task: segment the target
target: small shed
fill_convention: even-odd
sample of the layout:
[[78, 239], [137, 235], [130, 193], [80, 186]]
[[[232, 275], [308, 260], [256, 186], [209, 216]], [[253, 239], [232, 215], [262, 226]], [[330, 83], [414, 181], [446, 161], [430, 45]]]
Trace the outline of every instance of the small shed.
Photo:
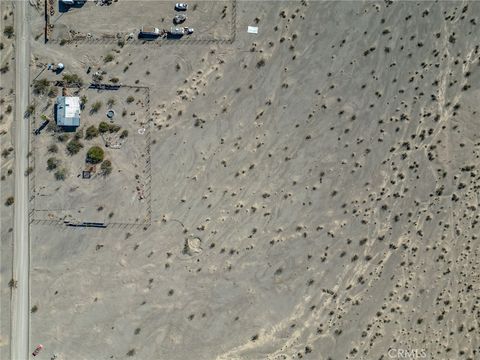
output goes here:
[[80, 124], [80, 101], [79, 97], [59, 96], [56, 102], [56, 122], [58, 126], [68, 129], [75, 130]]

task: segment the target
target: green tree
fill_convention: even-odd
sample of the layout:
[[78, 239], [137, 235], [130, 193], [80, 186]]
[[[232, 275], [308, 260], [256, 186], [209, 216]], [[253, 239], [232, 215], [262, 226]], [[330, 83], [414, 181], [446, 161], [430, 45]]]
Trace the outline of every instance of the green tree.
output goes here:
[[11, 196], [7, 198], [5, 204], [6, 206], [10, 206], [13, 205], [14, 201], [14, 197], [12, 196]]
[[103, 149], [98, 146], [94, 146], [89, 149], [87, 153], [86, 162], [94, 164], [97, 164], [103, 161], [104, 156], [104, 152]]
[[128, 130], [124, 129], [126, 130], [123, 130], [120, 136], [120, 138], [124, 139], [124, 138], [128, 137]]

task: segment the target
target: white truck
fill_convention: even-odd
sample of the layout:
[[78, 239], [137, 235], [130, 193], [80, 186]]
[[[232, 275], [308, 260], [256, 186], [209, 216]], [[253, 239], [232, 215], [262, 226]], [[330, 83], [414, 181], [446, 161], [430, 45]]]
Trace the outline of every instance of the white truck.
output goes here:
[[193, 33], [194, 31], [194, 29], [193, 28], [185, 27], [171, 27], [170, 32], [169, 30], [169, 35], [179, 37], [185, 35], [189, 35]]

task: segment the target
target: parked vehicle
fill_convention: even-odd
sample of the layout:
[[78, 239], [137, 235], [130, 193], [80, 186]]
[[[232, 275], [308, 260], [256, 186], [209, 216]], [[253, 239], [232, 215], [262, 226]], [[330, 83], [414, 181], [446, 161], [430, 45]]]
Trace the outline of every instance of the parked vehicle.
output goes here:
[[188, 8], [188, 4], [186, 3], [176, 3], [175, 6], [175, 10], [180, 11], [186, 11]]
[[39, 352], [43, 349], [43, 345], [40, 344], [38, 345], [37, 346], [32, 354], [33, 356], [37, 356]]
[[48, 119], [46, 119], [40, 126], [40, 127], [35, 130], [34, 133], [35, 135], [39, 135], [43, 129], [47, 126], [50, 120]]
[[181, 14], [174, 16], [173, 23], [176, 24], [180, 24], [186, 21], [187, 17], [186, 15]]
[[185, 27], [172, 27], [169, 32], [169, 35], [172, 36], [176, 37], [180, 37], [184, 35], [189, 35], [193, 33], [194, 31], [194, 29], [193, 28]]
[[161, 33], [159, 29], [155, 27], [151, 26], [143, 26], [140, 31], [139, 36], [139, 37], [144, 38], [148, 38], [153, 39], [159, 37]]

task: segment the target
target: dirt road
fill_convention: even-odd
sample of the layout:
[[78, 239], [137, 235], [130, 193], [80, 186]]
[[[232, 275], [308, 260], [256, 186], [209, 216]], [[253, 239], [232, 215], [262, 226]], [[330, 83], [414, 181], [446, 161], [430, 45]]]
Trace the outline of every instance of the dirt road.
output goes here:
[[28, 1], [16, 1], [15, 6], [16, 62], [15, 137], [15, 201], [14, 224], [14, 268], [13, 275], [17, 282], [17, 288], [13, 291], [12, 308], [12, 345], [11, 356], [12, 360], [21, 360], [28, 359], [29, 337], [29, 256], [28, 211], [28, 178], [24, 174], [28, 166], [28, 120], [24, 115], [28, 106], [29, 82], [29, 35], [27, 17]]

